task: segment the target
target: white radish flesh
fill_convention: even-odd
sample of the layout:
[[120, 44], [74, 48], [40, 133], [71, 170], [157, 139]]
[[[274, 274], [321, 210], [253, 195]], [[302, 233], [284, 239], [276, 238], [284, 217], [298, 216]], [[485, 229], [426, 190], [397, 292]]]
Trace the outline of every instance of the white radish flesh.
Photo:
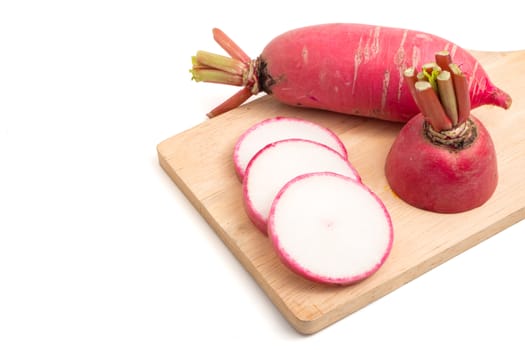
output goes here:
[[333, 149], [319, 143], [308, 140], [296, 139], [287, 139], [268, 144], [255, 155], [248, 164], [243, 182], [243, 191], [244, 203], [248, 216], [261, 232], [266, 233], [266, 224], [271, 205], [279, 190], [290, 180], [299, 175], [306, 173], [328, 171], [344, 175], [360, 181], [358, 173], [349, 162]]
[[321, 143], [333, 149], [347, 159], [347, 151], [344, 145], [334, 132], [318, 124], [301, 119], [286, 117], [274, 117], [276, 118], [267, 119], [254, 125], [244, 132], [239, 138], [234, 148], [233, 158], [235, 166], [235, 170], [240, 180], [243, 178], [247, 164], [255, 154], [267, 144], [281, 140], [295, 138], [306, 139]]
[[391, 219], [382, 201], [363, 184], [345, 176], [326, 172], [301, 175], [288, 182], [278, 193], [272, 205], [268, 221], [268, 234], [281, 260], [293, 271], [306, 278], [317, 282], [344, 285], [355, 283], [371, 275], [381, 267], [389, 254], [393, 241], [393, 229]]

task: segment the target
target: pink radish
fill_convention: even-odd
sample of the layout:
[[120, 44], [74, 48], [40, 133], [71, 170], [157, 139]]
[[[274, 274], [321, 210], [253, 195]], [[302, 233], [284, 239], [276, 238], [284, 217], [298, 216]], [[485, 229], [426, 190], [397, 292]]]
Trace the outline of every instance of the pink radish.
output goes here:
[[271, 207], [268, 225], [268, 234], [280, 258], [291, 270], [308, 279], [318, 282], [345, 285], [357, 282], [370, 276], [382, 266], [390, 253], [393, 241], [393, 228], [391, 219], [382, 201], [363, 184], [352, 179], [338, 174], [322, 172], [301, 175], [288, 182], [278, 193]]
[[261, 232], [266, 233], [267, 225], [267, 220], [271, 205], [277, 193], [288, 181], [297, 176], [306, 173], [324, 171], [328, 171], [344, 175], [360, 181], [358, 173], [348, 161], [331, 148], [313, 141], [297, 139], [287, 139], [268, 144], [262, 149], [250, 160], [245, 173], [243, 184], [243, 193], [244, 203], [248, 216]]
[[436, 62], [441, 60], [450, 61], [441, 68], [435, 67], [425, 75], [429, 78], [417, 81], [415, 68], [408, 69], [405, 73], [406, 80], [422, 113], [411, 119], [402, 129], [393, 144], [387, 157], [385, 168], [386, 177], [392, 189], [398, 196], [409, 204], [422, 209], [443, 213], [455, 213], [470, 210], [483, 205], [494, 193], [498, 180], [497, 162], [495, 148], [488, 132], [481, 122], [470, 114], [470, 103], [467, 93], [468, 86], [466, 78], [457, 65], [452, 64], [449, 56], [444, 53], [437, 53]]
[[336, 23], [305, 27], [289, 31], [273, 39], [264, 49], [258, 59], [252, 60], [228, 37], [220, 30], [214, 29], [213, 33], [216, 40], [231, 57], [222, 56], [200, 51], [193, 58], [192, 76], [194, 80], [244, 86], [240, 91], [208, 114], [213, 117], [238, 106], [252, 95], [264, 92], [289, 105], [320, 109], [355, 115], [371, 117], [393, 121], [405, 122], [420, 112], [403, 80], [403, 73], [408, 67], [421, 65], [433, 60], [435, 51], [448, 50], [454, 60], [469, 76], [467, 81], [472, 108], [487, 104], [508, 108], [511, 104], [510, 96], [492, 84], [483, 68], [471, 54], [457, 45], [435, 35], [412, 30], [359, 24]]
[[451, 146], [433, 144], [423, 130], [428, 129], [422, 113], [409, 121], [401, 131], [394, 143], [388, 155], [385, 168], [386, 176], [392, 189], [398, 196], [409, 204], [419, 208], [431, 211], [445, 213], [452, 213], [463, 212], [481, 206], [491, 197], [496, 188], [498, 180], [497, 161], [493, 143], [487, 130], [478, 120], [472, 117], [469, 123], [469, 127], [476, 132], [475, 138], [467, 147], [460, 149], [455, 149]]
[[268, 144], [276, 141], [293, 138], [307, 139], [321, 143], [335, 150], [345, 158], [347, 158], [347, 151], [344, 145], [338, 137], [330, 130], [315, 123], [301, 119], [284, 117], [274, 117], [255, 124], [242, 134], [235, 145], [233, 158], [237, 175], [242, 180], [247, 165], [251, 158], [261, 149]]

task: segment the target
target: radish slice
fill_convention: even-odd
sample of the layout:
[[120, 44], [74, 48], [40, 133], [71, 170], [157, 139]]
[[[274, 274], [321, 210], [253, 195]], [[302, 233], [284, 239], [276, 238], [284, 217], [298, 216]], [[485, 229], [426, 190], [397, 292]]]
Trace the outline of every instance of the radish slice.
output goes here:
[[328, 171], [345, 175], [360, 181], [358, 173], [349, 162], [338, 153], [329, 147], [313, 141], [298, 139], [287, 139], [268, 144], [253, 157], [247, 167], [243, 183], [244, 204], [248, 215], [252, 221], [262, 232], [266, 233], [266, 224], [271, 205], [278, 191], [290, 180], [299, 175], [312, 172]]
[[363, 184], [352, 179], [338, 174], [324, 172], [305, 174], [297, 177], [288, 182], [278, 193], [272, 205], [268, 221], [268, 234], [280, 258], [291, 270], [308, 279], [318, 282], [343, 285], [355, 283], [371, 275], [381, 267], [389, 254], [393, 241], [393, 228], [390, 216], [381, 200]]
[[242, 134], [235, 145], [233, 157], [236, 172], [239, 179], [243, 179], [246, 167], [253, 156], [266, 145], [273, 142], [286, 139], [295, 138], [305, 139], [318, 142], [327, 146], [335, 150], [345, 158], [347, 158], [347, 151], [344, 145], [335, 133], [328, 129], [317, 124], [305, 120], [286, 117], [274, 117], [276, 118], [267, 119], [252, 126]]

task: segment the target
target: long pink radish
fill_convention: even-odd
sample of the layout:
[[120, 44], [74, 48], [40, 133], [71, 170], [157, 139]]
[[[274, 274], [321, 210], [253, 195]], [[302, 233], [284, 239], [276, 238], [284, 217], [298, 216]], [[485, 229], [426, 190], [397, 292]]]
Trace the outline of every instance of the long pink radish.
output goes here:
[[245, 208], [250, 219], [261, 232], [266, 233], [267, 225], [267, 220], [271, 205], [278, 191], [290, 180], [299, 175], [312, 172], [328, 171], [344, 175], [360, 181], [358, 173], [348, 161], [331, 148], [313, 141], [298, 139], [286, 139], [269, 144], [259, 151], [250, 161], [246, 170], [243, 182], [243, 196]]
[[299, 176], [288, 182], [278, 193], [270, 210], [268, 226], [268, 234], [280, 258], [291, 270], [304, 277], [316, 282], [345, 285], [355, 283], [368, 277], [374, 273], [383, 265], [391, 250], [393, 242], [393, 228], [391, 219], [382, 201], [363, 184], [347, 177], [332, 173], [311, 173]]
[[305, 139], [321, 143], [335, 150], [345, 158], [347, 158], [347, 151], [344, 145], [337, 135], [330, 130], [318, 124], [302, 119], [278, 116], [273, 118], [267, 119], [253, 125], [240, 136], [234, 148], [233, 158], [236, 172], [241, 181], [244, 176], [246, 167], [253, 156], [261, 149], [268, 144], [281, 140], [295, 138]]
[[252, 95], [264, 92], [286, 104], [401, 122], [405, 122], [419, 113], [408, 87], [404, 85], [403, 72], [409, 67], [416, 67], [434, 60], [435, 52], [448, 50], [452, 58], [468, 76], [469, 95], [473, 108], [488, 104], [509, 108], [512, 101], [509, 95], [494, 85], [479, 62], [467, 51], [446, 39], [427, 33], [406, 29], [359, 24], [335, 23], [298, 28], [279, 35], [266, 46], [258, 58], [249, 61], [246, 54], [236, 45], [227, 45], [233, 41], [219, 29], [214, 29], [214, 37], [221, 46], [226, 48], [231, 57], [215, 55], [200, 50], [193, 58], [192, 76], [194, 80], [243, 86], [241, 91], [209, 113], [210, 118], [238, 106]]

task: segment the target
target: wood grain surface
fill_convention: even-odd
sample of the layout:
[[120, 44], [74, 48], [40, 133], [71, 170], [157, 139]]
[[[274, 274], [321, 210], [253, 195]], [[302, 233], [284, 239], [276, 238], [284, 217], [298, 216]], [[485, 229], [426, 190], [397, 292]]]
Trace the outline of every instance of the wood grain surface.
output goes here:
[[[460, 214], [436, 214], [411, 207], [395, 196], [389, 188], [383, 172], [385, 157], [402, 124], [285, 106], [266, 96], [174, 136], [160, 143], [157, 148], [160, 165], [206, 220], [240, 262], [246, 268], [277, 307], [298, 332], [308, 334], [316, 332], [391, 292], [436, 266], [477, 244], [525, 217], [525, 134], [521, 130], [525, 120], [525, 51], [503, 53], [487, 52], [473, 52], [483, 65], [494, 83], [513, 96], [513, 106], [507, 111], [494, 107], [482, 107], [472, 111], [489, 130], [496, 148], [500, 178], [496, 192], [486, 204], [479, 208]], [[233, 146], [240, 134], [254, 123], [278, 115], [301, 118], [316, 122], [331, 129], [340, 136], [348, 150], [349, 158], [361, 175], [363, 180], [384, 202], [392, 217], [395, 231], [395, 238], [392, 252], [385, 264], [376, 274], [362, 282], [348, 287], [329, 286], [310, 282], [292, 273], [279, 261], [266, 236], [257, 231], [244, 212], [240, 184], [235, 174], [232, 158]]]

